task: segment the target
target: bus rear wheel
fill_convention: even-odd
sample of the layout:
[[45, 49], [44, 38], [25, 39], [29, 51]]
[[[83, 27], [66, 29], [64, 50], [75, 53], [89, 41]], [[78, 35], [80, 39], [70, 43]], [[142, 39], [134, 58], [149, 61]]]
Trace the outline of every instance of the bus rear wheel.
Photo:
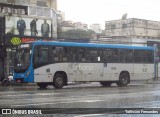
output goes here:
[[116, 84], [121, 87], [126, 86], [128, 85], [129, 81], [130, 78], [128, 73], [126, 72], [122, 72], [119, 77], [119, 80]]
[[57, 74], [54, 76], [53, 85], [54, 87], [58, 89], [62, 88], [64, 85], [65, 84], [64, 77], [62, 74]]
[[107, 87], [111, 86], [112, 83], [110, 82], [105, 81], [101, 81], [100, 83], [102, 86]]
[[48, 84], [46, 83], [38, 83], [36, 84], [40, 87], [39, 88], [43, 89], [47, 88]]

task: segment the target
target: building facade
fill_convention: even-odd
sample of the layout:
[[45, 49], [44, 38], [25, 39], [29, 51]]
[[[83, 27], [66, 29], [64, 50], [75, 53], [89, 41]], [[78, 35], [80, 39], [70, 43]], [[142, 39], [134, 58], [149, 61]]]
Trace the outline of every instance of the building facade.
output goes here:
[[116, 38], [116, 37], [120, 38], [121, 37], [138, 38], [147, 38], [160, 39], [160, 22], [158, 21], [145, 20], [143, 19], [129, 18], [131, 19], [123, 19], [119, 20], [107, 21], [105, 23], [105, 36], [108, 37], [112, 37]]
[[76, 22], [74, 23], [75, 29], [87, 30], [86, 31], [88, 30], [88, 25], [84, 23], [80, 22]]
[[57, 38], [57, 16], [56, 12], [57, 6], [57, 1], [55, 0], [45, 0], [47, 1], [41, 0], [2, 0], [4, 1], [0, 1], [0, 54], [1, 52], [0, 61], [0, 72], [0, 77], [5, 77], [13, 74], [14, 63], [15, 59], [15, 53], [17, 50], [17, 45], [28, 42], [32, 41], [43, 40], [52, 40], [56, 38]]
[[101, 25], [99, 24], [92, 24], [91, 26], [90, 24], [90, 29], [94, 31], [95, 31], [96, 34], [101, 34], [102, 32]]
[[63, 21], [58, 25], [61, 27], [62, 32], [64, 32], [70, 30], [77, 30], [75, 29], [86, 30], [87, 32], [88, 28], [88, 25], [84, 23], [80, 22], [66, 21], [65, 20]]
[[56, 10], [57, 10], [57, 0], [1, 0], [0, 3], [9, 4], [15, 5], [26, 6], [33, 6], [46, 7]]
[[[105, 38], [100, 39], [107, 43], [123, 44], [138, 45], [149, 46], [153, 46], [156, 44], [158, 49], [157, 54], [158, 52], [157, 56], [160, 58], [160, 26], [160, 21], [155, 21], [140, 19], [134, 18], [131, 18], [127, 19], [123, 19], [119, 20], [107, 21], [105, 23]], [[159, 60], [156, 61], [159, 61], [160, 63], [160, 59], [159, 59]]]

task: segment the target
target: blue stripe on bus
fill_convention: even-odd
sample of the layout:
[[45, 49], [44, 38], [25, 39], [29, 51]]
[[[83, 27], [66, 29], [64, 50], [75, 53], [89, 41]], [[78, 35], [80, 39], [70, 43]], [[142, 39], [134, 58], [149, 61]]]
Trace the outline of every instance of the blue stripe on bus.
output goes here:
[[50, 45], [63, 46], [67, 46], [82, 47], [90, 47], [105, 48], [114, 48], [129, 49], [142, 49], [145, 50], [143, 49], [150, 50], [154, 50], [154, 48], [153, 47], [143, 46], [133, 46], [129, 45], [117, 44], [101, 44], [87, 43], [82, 43], [68, 42], [43, 42], [39, 41], [37, 42], [33, 42], [33, 45]]

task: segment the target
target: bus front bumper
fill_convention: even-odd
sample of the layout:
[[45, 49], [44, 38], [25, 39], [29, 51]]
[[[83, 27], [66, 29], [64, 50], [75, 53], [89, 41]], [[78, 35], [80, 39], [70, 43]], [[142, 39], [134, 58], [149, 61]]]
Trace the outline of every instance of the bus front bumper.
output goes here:
[[15, 72], [14, 77], [15, 78], [13, 78], [15, 82], [19, 83], [28, 82], [28, 78], [24, 75], [26, 74], [16, 74]]

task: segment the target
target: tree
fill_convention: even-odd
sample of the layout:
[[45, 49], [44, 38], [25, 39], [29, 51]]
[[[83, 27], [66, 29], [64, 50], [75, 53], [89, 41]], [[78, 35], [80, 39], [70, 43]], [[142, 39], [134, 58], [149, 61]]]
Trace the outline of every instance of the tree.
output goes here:
[[70, 30], [63, 32], [59, 32], [58, 36], [59, 40], [60, 38], [71, 39], [91, 39], [93, 34], [95, 34], [95, 32], [91, 30], [86, 31], [86, 30], [77, 29], [75, 30]]

